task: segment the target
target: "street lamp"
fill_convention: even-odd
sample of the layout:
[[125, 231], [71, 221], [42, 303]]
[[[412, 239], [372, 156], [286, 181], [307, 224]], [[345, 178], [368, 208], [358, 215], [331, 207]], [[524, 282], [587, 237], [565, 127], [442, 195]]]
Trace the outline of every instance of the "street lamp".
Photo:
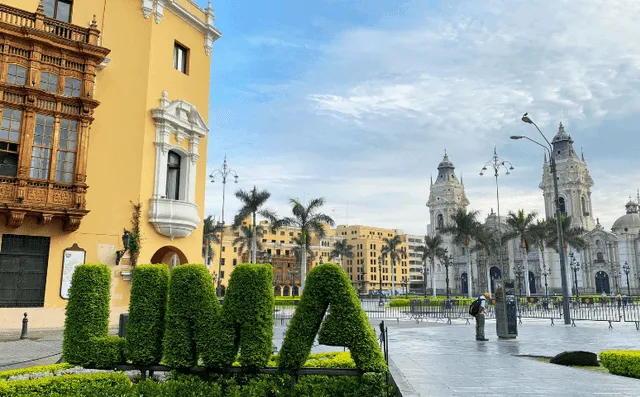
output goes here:
[[427, 289], [427, 277], [429, 271], [427, 268], [427, 264], [425, 259], [423, 262], [423, 267], [422, 271], [423, 275], [423, 298], [426, 299]]
[[402, 281], [403, 286], [405, 293], [405, 298], [408, 298], [407, 284], [407, 280], [406, 276], [403, 276]]
[[542, 275], [544, 276], [545, 284], [545, 297], [549, 298], [548, 297], [548, 287], [547, 278], [550, 273], [551, 268], [547, 268], [546, 264], [543, 264], [543, 268]]
[[522, 295], [522, 278], [524, 270], [523, 268], [517, 267], [514, 270], [516, 277], [518, 281], [519, 289], [519, 299]]
[[570, 266], [573, 271], [574, 275], [574, 281], [576, 292], [576, 298], [580, 299], [579, 298], [579, 294], [578, 285], [577, 272], [580, 268], [580, 263], [576, 260], [573, 252], [569, 252], [571, 253], [569, 255], [571, 259], [570, 262]]
[[626, 260], [623, 266], [623, 270], [626, 276], [627, 287], [628, 291], [628, 296], [631, 296], [630, 289], [629, 279], [630, 267], [627, 261]]
[[517, 140], [520, 139], [526, 139], [544, 148], [549, 153], [550, 161], [550, 166], [553, 180], [555, 211], [555, 217], [558, 239], [558, 251], [560, 258], [560, 264], [562, 288], [563, 300], [563, 315], [565, 324], [571, 324], [571, 319], [569, 309], [569, 290], [567, 280], [567, 269], [564, 254], [564, 241], [559, 203], [559, 196], [557, 180], [557, 170], [555, 157], [553, 154], [553, 147], [536, 124], [529, 118], [527, 112], [522, 117], [522, 122], [534, 125], [546, 142], [548, 147], [526, 136], [511, 136], [511, 139]]
[[379, 255], [381, 256], [378, 256], [379, 278], [379, 306], [384, 306], [384, 303], [382, 297], [382, 271], [383, 255]]
[[[226, 155], [225, 155], [222, 168], [212, 172], [210, 176], [212, 183], [215, 183], [216, 178], [221, 178], [223, 186], [221, 215], [221, 221], [218, 225], [221, 232], [219, 248], [219, 253], [220, 257], [219, 259], [218, 276], [221, 274], [221, 270], [223, 261], [223, 256], [222, 252], [224, 233], [224, 218], [225, 196], [227, 179], [230, 175], [234, 177], [234, 183], [238, 184], [238, 176], [236, 172], [228, 167], [227, 162]], [[218, 296], [221, 296], [221, 278], [218, 277], [216, 290]]]
[[450, 266], [453, 259], [452, 255], [448, 255], [448, 248], [445, 248], [444, 251], [444, 257], [443, 255], [445, 269], [446, 269], [446, 296], [447, 302], [450, 298], [449, 275], [449, 266]]
[[365, 272], [365, 268], [363, 265], [360, 269], [361, 285], [362, 285], [361, 294], [364, 295], [366, 294]]
[[497, 156], [497, 152], [495, 146], [493, 155], [490, 161], [486, 162], [482, 169], [481, 168], [480, 176], [483, 176], [485, 171], [490, 167], [494, 170], [494, 174], [496, 185], [497, 211], [498, 222], [497, 231], [498, 229], [499, 242], [500, 258], [499, 256], [501, 270], [501, 274], [504, 275], [503, 254], [502, 246], [501, 225], [500, 211], [499, 190], [499, 186], [498, 181], [499, 171], [502, 169], [506, 170], [506, 175], [509, 175], [514, 169], [513, 165], [508, 161], [502, 159]]

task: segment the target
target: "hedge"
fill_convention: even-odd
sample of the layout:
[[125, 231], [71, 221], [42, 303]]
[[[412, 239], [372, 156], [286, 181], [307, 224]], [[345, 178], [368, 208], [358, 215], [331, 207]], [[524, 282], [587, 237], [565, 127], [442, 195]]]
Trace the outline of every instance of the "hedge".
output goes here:
[[[387, 368], [374, 332], [347, 275], [340, 266], [333, 264], [324, 264], [315, 267], [309, 272], [302, 298], [286, 333], [279, 359], [279, 370], [286, 372], [299, 369], [307, 360], [316, 335], [318, 335], [320, 344], [348, 347], [358, 370], [365, 372], [384, 372]], [[332, 308], [323, 323], [323, 318], [330, 304]]]
[[132, 272], [132, 283], [126, 337], [126, 356], [133, 364], [142, 365], [158, 364], [162, 358], [162, 341], [164, 333], [166, 306], [170, 272], [165, 264], [156, 265], [137, 265]]
[[72, 275], [72, 283], [69, 290], [69, 299], [66, 310], [65, 326], [63, 336], [63, 350], [62, 354], [65, 361], [72, 364], [88, 367], [94, 366], [92, 350], [92, 338], [99, 338], [108, 336], [110, 304], [110, 293], [111, 273], [108, 267], [102, 264], [85, 264], [77, 267]]
[[0, 380], [8, 379], [8, 378], [21, 375], [30, 374], [51, 373], [55, 375], [59, 371], [60, 371], [74, 367], [74, 364], [65, 363], [56, 364], [39, 366], [24, 368], [2, 371], [0, 373]]
[[203, 358], [205, 365], [210, 367], [217, 366], [221, 367], [230, 366], [234, 361], [239, 349], [240, 353], [239, 361], [243, 367], [258, 368], [266, 366], [272, 352], [274, 298], [272, 292], [273, 271], [271, 265], [253, 264], [242, 264], [237, 266], [231, 274], [220, 317], [215, 335], [214, 346], [210, 351], [213, 355], [205, 355]]
[[98, 369], [113, 369], [116, 365], [124, 362], [125, 339], [117, 336], [108, 335], [103, 337], [95, 337], [91, 339], [92, 345], [91, 353], [92, 355], [90, 362], [93, 364], [92, 367]]
[[640, 378], [640, 350], [612, 350], [610, 351], [605, 351], [600, 353], [600, 359], [602, 364], [613, 374], [636, 378]]
[[200, 357], [215, 357], [214, 347], [212, 342], [215, 337], [216, 322], [219, 316], [220, 306], [216, 296], [212, 279], [204, 265], [186, 264], [174, 268], [170, 278], [163, 345], [164, 363], [169, 366], [176, 368], [192, 367], [198, 363]]
[[67, 396], [90, 396], [94, 397], [105, 396], [133, 396], [133, 394], [123, 394], [132, 390], [131, 382], [125, 374], [121, 373], [94, 373], [90, 374], [72, 374], [53, 377], [47, 377], [27, 380], [7, 381], [0, 381], [0, 397], [17, 397], [54, 396], [58, 397]]

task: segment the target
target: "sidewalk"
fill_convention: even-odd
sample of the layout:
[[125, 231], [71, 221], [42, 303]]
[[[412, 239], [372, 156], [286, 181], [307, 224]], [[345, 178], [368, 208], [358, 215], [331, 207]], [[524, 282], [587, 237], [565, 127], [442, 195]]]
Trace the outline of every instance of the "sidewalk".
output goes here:
[[450, 326], [440, 323], [388, 322], [390, 364], [393, 375], [405, 397], [520, 395], [545, 396], [638, 396], [639, 380], [546, 363], [521, 355], [544, 356], [553, 356], [561, 352], [571, 350], [584, 350], [597, 353], [611, 349], [640, 349], [640, 334], [633, 324], [616, 324], [613, 329], [608, 329], [608, 323], [580, 322], [577, 328], [561, 325], [550, 326], [547, 320], [523, 320], [523, 324], [519, 325], [519, 334], [516, 340], [498, 340], [495, 333], [495, 321], [487, 321], [486, 335], [490, 340], [486, 342], [475, 342], [475, 327], [459, 321]]

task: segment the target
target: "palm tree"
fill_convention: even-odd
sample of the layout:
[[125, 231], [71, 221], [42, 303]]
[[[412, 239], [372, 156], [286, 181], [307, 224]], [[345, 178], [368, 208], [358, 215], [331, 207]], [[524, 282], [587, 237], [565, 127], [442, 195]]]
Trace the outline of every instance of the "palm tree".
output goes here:
[[500, 252], [500, 241], [497, 229], [487, 227], [481, 225], [478, 230], [478, 234], [476, 236], [476, 245], [470, 250], [473, 252], [484, 251], [487, 257], [485, 261], [486, 273], [488, 288], [488, 290], [491, 294], [492, 289], [490, 283], [491, 279], [489, 263], [495, 252]]
[[546, 271], [546, 266], [544, 252], [547, 246], [547, 242], [549, 238], [549, 226], [545, 220], [539, 221], [538, 219], [537, 223], [530, 226], [529, 233], [532, 245], [538, 249], [539, 261], [543, 267], [543, 271]]
[[342, 266], [342, 258], [353, 258], [354, 256], [353, 250], [355, 246], [348, 244], [348, 239], [344, 239], [335, 242], [334, 247], [329, 256], [333, 259], [338, 258]]
[[[261, 241], [256, 239], [262, 237], [263, 233], [262, 229], [260, 227], [253, 229], [248, 226], [243, 225], [237, 229], [239, 232], [239, 236], [234, 239], [232, 243], [233, 246], [238, 246], [238, 254], [241, 256], [245, 249], [251, 247], [255, 243], [256, 249], [260, 250], [264, 249]], [[251, 253], [251, 250], [248, 251]]]
[[[309, 246], [313, 233], [319, 239], [325, 238], [326, 234], [324, 227], [325, 223], [332, 227], [335, 223], [331, 217], [318, 211], [324, 204], [324, 198], [317, 198], [312, 200], [305, 206], [299, 200], [291, 198], [290, 202], [292, 205], [292, 217], [286, 217], [278, 221], [282, 226], [293, 226], [301, 231], [300, 246]], [[306, 279], [307, 263], [307, 250], [302, 250], [301, 261], [301, 294], [304, 289]], [[271, 214], [267, 217], [275, 220], [275, 215]]]
[[508, 240], [519, 237], [522, 250], [522, 259], [524, 267], [524, 273], [525, 292], [527, 297], [530, 296], [530, 286], [529, 277], [528, 258], [527, 254], [528, 250], [528, 240], [532, 240], [530, 233], [530, 229], [537, 217], [537, 212], [533, 211], [527, 214], [522, 208], [515, 213], [510, 210], [507, 216], [506, 223], [510, 230], [505, 235], [505, 239]]
[[202, 255], [205, 261], [205, 264], [208, 265], [209, 259], [213, 257], [214, 253], [212, 246], [212, 244], [220, 244], [220, 239], [219, 234], [223, 233], [223, 227], [221, 223], [216, 223], [213, 216], [209, 215], [203, 222], [203, 236]]
[[392, 238], [383, 238], [385, 245], [382, 246], [381, 253], [382, 255], [387, 256], [391, 259], [391, 274], [392, 290], [392, 294], [395, 295], [395, 266], [396, 260], [400, 260], [404, 252], [399, 246], [403, 243], [402, 242], [399, 236], [397, 234]]
[[[583, 250], [588, 246], [584, 238], [586, 231], [583, 227], [572, 227], [572, 220], [571, 216], [561, 216], [562, 235], [564, 243], [564, 247], [565, 263], [568, 263], [568, 253], [567, 246], [570, 246], [578, 251]], [[553, 247], [558, 253], [558, 238], [556, 222], [554, 217], [554, 222], [548, 221], [548, 233], [547, 246]], [[569, 283], [569, 291], [571, 292], [573, 289], [572, 283]]]
[[435, 259], [444, 256], [445, 252], [442, 246], [443, 242], [442, 236], [438, 233], [433, 236], [424, 236], [424, 245], [417, 247], [417, 251], [422, 253], [421, 257], [423, 264], [424, 295], [426, 298], [426, 264], [428, 258], [431, 265], [432, 285], [432, 289], [433, 297], [436, 298], [436, 287], [435, 283], [436, 279], [435, 274]]
[[468, 297], [472, 297], [473, 283], [471, 260], [471, 251], [469, 248], [470, 243], [476, 238], [479, 232], [480, 223], [477, 221], [478, 211], [466, 211], [466, 209], [461, 208], [451, 216], [452, 225], [446, 226], [441, 229], [441, 232], [449, 234], [453, 236], [453, 242], [457, 245], [463, 245], [466, 247], [467, 255], [468, 281]]
[[[247, 217], [251, 216], [252, 219], [251, 230], [255, 229], [257, 224], [257, 213], [267, 218], [274, 217], [274, 214], [268, 210], [261, 210], [262, 207], [270, 197], [270, 193], [266, 190], [258, 191], [255, 185], [251, 191], [246, 191], [239, 189], [234, 195], [242, 202], [242, 206], [236, 215], [233, 224], [234, 228], [238, 228]], [[256, 257], [258, 249], [257, 244], [257, 233], [252, 233], [253, 237], [253, 241], [251, 243], [251, 252], [250, 263], [256, 263]]]

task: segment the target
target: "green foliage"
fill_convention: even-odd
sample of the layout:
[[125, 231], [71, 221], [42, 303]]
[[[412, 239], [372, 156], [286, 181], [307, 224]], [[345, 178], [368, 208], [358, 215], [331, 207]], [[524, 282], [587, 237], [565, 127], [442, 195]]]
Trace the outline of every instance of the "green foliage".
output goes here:
[[600, 359], [602, 364], [608, 369], [610, 373], [618, 375], [636, 378], [640, 378], [640, 350], [612, 350], [610, 351], [605, 351], [600, 353]]
[[210, 351], [212, 355], [203, 357], [206, 366], [228, 366], [232, 364], [239, 349], [240, 353], [239, 361], [243, 367], [259, 368], [266, 366], [272, 351], [274, 298], [272, 292], [273, 273], [271, 265], [263, 265], [241, 264], [236, 267], [231, 275], [215, 337], [214, 346]]
[[[340, 266], [333, 264], [324, 264], [316, 267], [310, 271], [302, 298], [286, 333], [284, 343], [280, 353], [279, 369], [284, 372], [299, 369], [308, 357], [316, 335], [319, 334], [319, 342], [323, 344], [348, 347], [358, 369], [364, 372], [386, 372], [386, 366], [374, 332], [351, 284], [349, 279]], [[330, 304], [332, 308], [323, 324], [323, 317]]]
[[108, 336], [93, 338], [91, 339], [92, 345], [91, 353], [92, 355], [90, 362], [92, 363], [92, 367], [98, 369], [113, 369], [118, 364], [122, 364], [124, 360], [125, 339], [117, 336], [108, 335]]
[[177, 368], [191, 367], [198, 363], [200, 356], [213, 357], [215, 353], [213, 347], [214, 334], [219, 315], [220, 307], [211, 277], [204, 265], [186, 264], [174, 268], [170, 278], [164, 337], [163, 341], [164, 361], [166, 365]]
[[93, 365], [92, 358], [96, 357], [91, 353], [93, 337], [99, 338], [107, 336], [109, 323], [111, 274], [109, 269], [106, 265], [98, 264], [85, 264], [77, 267], [73, 274], [66, 311], [63, 345], [63, 359], [69, 363], [89, 367]]
[[361, 377], [349, 377], [337, 376], [333, 377], [316, 375], [300, 377], [299, 382], [296, 384], [294, 396], [298, 397], [362, 397], [381, 396], [385, 386], [385, 376], [381, 373], [366, 373]]
[[47, 377], [29, 380], [9, 381], [0, 381], [0, 397], [44, 397], [49, 396], [53, 397], [80, 396], [104, 397], [111, 396], [133, 396], [133, 394], [122, 394], [131, 391], [132, 387], [130, 380], [124, 373], [94, 373], [92, 374], [73, 374], [54, 377]]
[[126, 338], [126, 356], [133, 364], [142, 365], [158, 364], [162, 357], [162, 340], [164, 331], [168, 289], [170, 275], [167, 266], [163, 264], [156, 265], [140, 265], [133, 269], [132, 276], [132, 284]]
[[310, 355], [308, 359], [302, 367], [322, 368], [347, 369], [357, 368], [351, 356], [350, 352], [332, 352], [330, 353], [319, 353]]
[[140, 202], [136, 203], [131, 202], [134, 208], [132, 216], [132, 226], [131, 237], [128, 248], [131, 256], [131, 265], [135, 266], [137, 262], [141, 248], [142, 235], [140, 225], [141, 213], [142, 205]]
[[7, 379], [13, 376], [23, 375], [26, 374], [45, 373], [49, 372], [55, 374], [59, 371], [67, 369], [74, 367], [74, 364], [65, 363], [56, 364], [39, 366], [24, 368], [2, 371], [0, 373], [0, 380]]
[[400, 298], [395, 298], [397, 299], [393, 299], [388, 305], [388, 307], [408, 307], [410, 303], [410, 299]]

